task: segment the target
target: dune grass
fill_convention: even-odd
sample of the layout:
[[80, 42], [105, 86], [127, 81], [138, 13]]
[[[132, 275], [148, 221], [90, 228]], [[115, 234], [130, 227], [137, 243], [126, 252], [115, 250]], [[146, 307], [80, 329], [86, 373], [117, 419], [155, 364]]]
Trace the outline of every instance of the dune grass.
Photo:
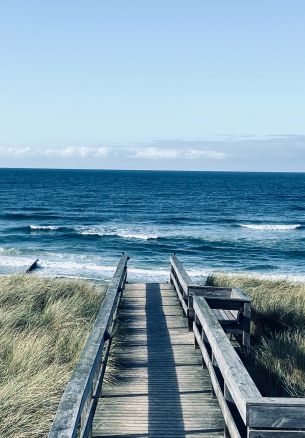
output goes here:
[[62, 393], [78, 358], [93, 324], [103, 298], [105, 288], [83, 280], [47, 278], [42, 278], [30, 275], [13, 275], [0, 278], [0, 437], [9, 437], [20, 438], [31, 437], [38, 438], [47, 436]]
[[249, 355], [244, 357], [245, 364], [261, 392], [264, 396], [274, 396], [305, 397], [305, 284], [298, 284], [283, 280], [276, 280], [262, 279], [251, 276], [235, 275], [220, 273], [215, 273], [209, 277], [208, 284], [217, 286], [230, 287], [242, 287], [252, 298], [251, 350]]

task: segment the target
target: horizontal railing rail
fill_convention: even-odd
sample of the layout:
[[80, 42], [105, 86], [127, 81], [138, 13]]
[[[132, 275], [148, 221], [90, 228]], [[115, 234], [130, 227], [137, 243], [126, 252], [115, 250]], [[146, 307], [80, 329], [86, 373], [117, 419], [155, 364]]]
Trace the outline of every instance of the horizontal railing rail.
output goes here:
[[[171, 256], [171, 280], [180, 300], [183, 299], [187, 315], [189, 315], [189, 299], [192, 294], [193, 327], [195, 347], [200, 349], [204, 363], [209, 372], [212, 385], [212, 393], [217, 397], [225, 422], [225, 437], [238, 438], [270, 438], [275, 437], [280, 438], [305, 437], [305, 398], [275, 398], [262, 396], [226, 334], [225, 329], [214, 310], [216, 305], [223, 306], [227, 300], [232, 301], [228, 305], [237, 309], [243, 302], [250, 306], [250, 299], [241, 289], [217, 288], [201, 286], [197, 288], [192, 282], [176, 256]], [[250, 321], [250, 308], [245, 316], [248, 325]]]
[[49, 434], [49, 438], [72, 438], [76, 437], [85, 438], [91, 436], [92, 422], [97, 403], [100, 396], [103, 378], [105, 371], [117, 312], [121, 296], [127, 277], [127, 264], [129, 257], [124, 253], [119, 262], [113, 278], [108, 286], [94, 325], [85, 345], [78, 362], [62, 396]]

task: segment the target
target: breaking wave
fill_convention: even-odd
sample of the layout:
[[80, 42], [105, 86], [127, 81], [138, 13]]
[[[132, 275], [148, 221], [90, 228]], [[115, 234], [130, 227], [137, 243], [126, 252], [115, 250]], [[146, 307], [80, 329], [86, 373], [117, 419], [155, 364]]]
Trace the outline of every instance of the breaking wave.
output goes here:
[[302, 225], [300, 224], [289, 224], [291, 225], [283, 224], [240, 224], [240, 226], [245, 228], [257, 230], [268, 231], [287, 231], [297, 229], [302, 227]]
[[46, 230], [51, 230], [53, 231], [58, 230], [63, 227], [52, 225], [49, 226], [45, 225], [46, 226], [42, 225], [31, 225], [29, 226], [31, 230], [43, 230], [48, 231]]
[[79, 234], [84, 235], [101, 236], [99, 237], [108, 236], [119, 237], [127, 239], [138, 239], [142, 240], [157, 239], [158, 237], [156, 234], [149, 232], [134, 231], [115, 229], [100, 227], [83, 227], [79, 226], [74, 228]]

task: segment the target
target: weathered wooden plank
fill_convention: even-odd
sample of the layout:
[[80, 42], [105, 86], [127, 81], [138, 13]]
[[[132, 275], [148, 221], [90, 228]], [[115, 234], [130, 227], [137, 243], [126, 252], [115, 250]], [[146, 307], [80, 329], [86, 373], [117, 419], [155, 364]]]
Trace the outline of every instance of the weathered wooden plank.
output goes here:
[[235, 315], [230, 311], [232, 310], [224, 310], [224, 312], [228, 320], [236, 321], [236, 315]]
[[[219, 287], [209, 286], [203, 286], [193, 285], [193, 284], [189, 286], [189, 293], [192, 294], [199, 294], [205, 297], [206, 298], [210, 297], [211, 298], [218, 298], [227, 299], [231, 297], [232, 289], [232, 288]], [[235, 297], [238, 298], [240, 297]]]
[[242, 301], [251, 303], [252, 302], [252, 298], [247, 294], [240, 288], [234, 288], [232, 289], [231, 298], [240, 298]]
[[292, 429], [305, 428], [305, 399], [290, 399], [290, 398], [283, 400], [280, 398], [276, 399], [272, 398], [263, 397], [260, 401], [248, 402], [247, 406], [248, 416], [248, 425], [252, 428], [259, 428]]
[[249, 399], [249, 404], [254, 404], [259, 406], [272, 405], [280, 407], [290, 407], [288, 406], [303, 407], [305, 410], [305, 398], [299, 398], [279, 397], [263, 397], [258, 400], [257, 399], [253, 400]]
[[223, 309], [219, 309], [220, 315], [221, 320], [228, 320], [228, 319], [227, 315]]
[[[170, 307], [175, 303], [176, 309], [180, 311], [180, 315], [166, 316], [168, 301], [164, 301], [161, 288], [148, 284], [143, 304], [143, 296], [130, 298], [124, 294], [122, 300], [119, 314], [122, 319], [123, 341], [112, 353], [112, 360], [123, 364], [119, 372], [119, 378], [116, 384], [106, 385], [103, 390], [103, 396], [98, 405], [94, 420], [93, 437], [144, 437], [180, 438], [191, 435], [198, 438], [215, 437], [223, 437], [223, 420], [217, 401], [210, 398], [211, 381], [207, 370], [201, 369], [201, 356], [193, 348], [193, 336], [187, 330], [185, 321], [177, 297], [172, 297]], [[140, 302], [141, 311], [146, 313], [139, 315], [137, 301]], [[129, 314], [125, 320], [124, 310], [127, 306]], [[140, 325], [141, 332], [130, 329]]]
[[278, 438], [298, 438], [305, 437], [305, 431], [277, 430], [261, 430], [249, 429], [247, 434], [247, 438], [273, 438], [271, 437]]
[[219, 300], [223, 300], [224, 303], [228, 302], [233, 304], [234, 303], [251, 303], [252, 299], [241, 289], [237, 288], [231, 289], [233, 288], [227, 288], [207, 286], [202, 286], [190, 285], [188, 291], [189, 289], [189, 295], [193, 295], [196, 294], [202, 296], [207, 299], [214, 299], [215, 301]]
[[261, 397], [261, 395], [236, 352], [225, 334], [214, 313], [203, 297], [194, 296], [194, 308], [196, 315], [202, 326], [205, 334], [211, 347], [219, 368], [236, 406], [245, 424], [247, 420], [247, 413], [246, 404], [248, 397], [256, 398]]
[[212, 309], [234, 310], [239, 312], [242, 308], [244, 303], [242, 300], [233, 298], [233, 299], [227, 298], [229, 299], [216, 298], [212, 298], [208, 297], [207, 299], [204, 295], [202, 295], [206, 300], [209, 305]]

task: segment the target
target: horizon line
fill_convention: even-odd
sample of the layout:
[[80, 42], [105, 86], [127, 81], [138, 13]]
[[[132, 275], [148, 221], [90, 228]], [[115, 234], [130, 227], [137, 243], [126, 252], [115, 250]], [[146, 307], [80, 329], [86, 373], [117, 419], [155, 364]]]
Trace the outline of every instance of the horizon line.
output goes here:
[[304, 174], [305, 170], [304, 171], [282, 170], [242, 170], [199, 170], [195, 169], [191, 170], [187, 169], [138, 169], [116, 168], [83, 168], [79, 167], [71, 168], [44, 167], [14, 167], [0, 167], [0, 170], [41, 170], [74, 171], [105, 171], [140, 172], [171, 172], [208, 173], [266, 173]]

